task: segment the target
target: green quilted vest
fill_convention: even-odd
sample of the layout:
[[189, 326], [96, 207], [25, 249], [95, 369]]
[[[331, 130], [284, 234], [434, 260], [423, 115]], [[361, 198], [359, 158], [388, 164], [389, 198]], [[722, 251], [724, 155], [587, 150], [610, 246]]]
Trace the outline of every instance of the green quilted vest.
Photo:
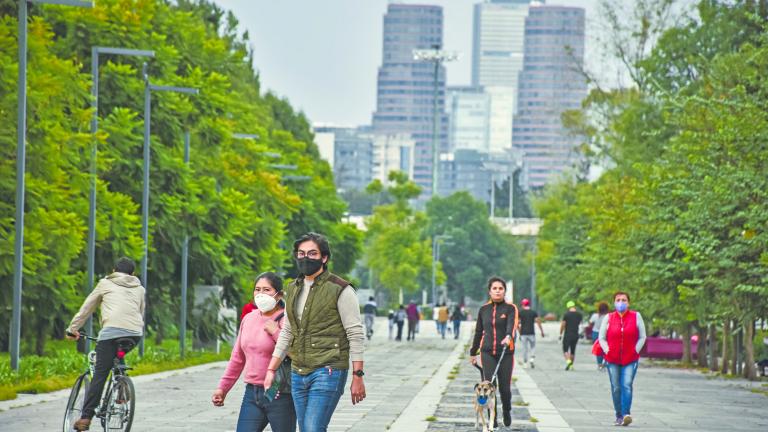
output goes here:
[[302, 375], [306, 375], [321, 367], [330, 367], [336, 369], [349, 369], [349, 342], [337, 306], [338, 299], [344, 288], [350, 284], [343, 279], [326, 271], [316, 278], [307, 298], [300, 321], [295, 312], [296, 303], [300, 292], [304, 285], [303, 278], [299, 278], [290, 284], [287, 290], [286, 303], [287, 315], [292, 329], [293, 337], [289, 350], [289, 354], [292, 360], [292, 370]]

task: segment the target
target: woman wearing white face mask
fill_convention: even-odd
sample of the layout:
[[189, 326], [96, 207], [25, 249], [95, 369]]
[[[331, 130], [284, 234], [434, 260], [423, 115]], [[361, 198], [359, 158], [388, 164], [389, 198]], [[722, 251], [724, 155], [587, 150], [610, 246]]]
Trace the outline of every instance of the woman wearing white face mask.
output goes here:
[[254, 289], [254, 303], [257, 308], [243, 317], [237, 339], [233, 347], [230, 360], [217, 388], [213, 393], [212, 401], [215, 406], [223, 406], [224, 399], [243, 371], [245, 371], [244, 380], [246, 387], [237, 424], [237, 431], [263, 431], [269, 423], [273, 432], [296, 432], [296, 416], [291, 394], [282, 389], [272, 401], [265, 395], [264, 378], [278, 337], [284, 321], [283, 286], [282, 279], [273, 272], [265, 272], [257, 277]]

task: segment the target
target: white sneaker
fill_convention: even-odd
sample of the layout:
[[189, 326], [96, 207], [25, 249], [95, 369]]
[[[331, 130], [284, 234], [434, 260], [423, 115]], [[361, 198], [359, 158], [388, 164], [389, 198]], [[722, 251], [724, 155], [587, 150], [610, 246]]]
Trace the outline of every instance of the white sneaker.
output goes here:
[[625, 415], [623, 418], [622, 424], [623, 426], [627, 426], [632, 423], [632, 417], [629, 415]]
[[534, 362], [533, 358], [530, 362], [530, 368], [533, 369], [535, 368]]
[[522, 365], [523, 369], [527, 369], [528, 365], [527, 362], [522, 362]]

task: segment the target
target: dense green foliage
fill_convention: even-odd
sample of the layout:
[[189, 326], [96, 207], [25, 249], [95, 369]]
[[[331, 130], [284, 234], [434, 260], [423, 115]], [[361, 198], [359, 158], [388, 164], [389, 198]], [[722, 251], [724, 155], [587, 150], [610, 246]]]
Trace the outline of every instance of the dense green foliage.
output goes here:
[[[199, 87], [197, 97], [160, 91], [152, 95], [150, 226], [147, 323], [149, 331], [159, 339], [175, 334], [179, 313], [181, 245], [186, 232], [190, 237], [190, 284], [222, 284], [226, 303], [240, 307], [257, 272], [275, 269], [292, 274], [291, 241], [309, 229], [327, 234], [334, 250], [333, 270], [344, 275], [352, 269], [362, 238], [355, 228], [340, 222], [346, 206], [336, 194], [330, 167], [320, 159], [307, 119], [286, 101], [263, 91], [251, 63], [247, 34], [238, 34], [236, 18], [204, 0], [99, 0], [93, 9], [53, 6], [32, 6], [29, 26], [28, 109], [24, 283], [22, 336], [37, 340], [36, 351], [42, 354], [46, 337], [59, 336], [94, 281], [85, 281], [90, 150], [93, 143], [90, 128], [91, 46], [111, 46], [154, 50], [157, 56], [148, 63], [152, 84]], [[140, 260], [143, 244], [140, 232], [144, 87], [141, 58], [103, 55], [100, 67], [98, 157], [97, 276], [109, 273], [116, 258], [125, 255]], [[0, 128], [0, 270], [0, 321], [9, 323], [13, 264], [16, 127], [16, 120], [17, 32], [16, 2], [1, 1], [0, 10], [0, 121], [9, 127]], [[297, 182], [286, 179], [270, 163], [297, 164], [296, 174], [311, 176], [311, 181]], [[183, 163], [183, 133], [191, 130], [191, 165]], [[234, 133], [259, 134], [258, 140], [232, 139]], [[0, 333], [0, 347], [7, 347], [7, 330]], [[281, 159], [266, 158], [266, 151], [281, 153]]]
[[549, 307], [562, 310], [564, 299], [574, 298], [590, 309], [596, 301], [610, 301], [612, 291], [629, 290], [633, 302], [655, 329], [673, 328], [688, 336], [693, 325], [704, 336], [709, 326], [725, 322], [726, 343], [733, 328], [744, 329], [746, 376], [754, 377], [752, 346], [755, 321], [768, 317], [768, 122], [768, 30], [765, 26], [765, 2], [731, 2], [701, 1], [698, 8], [699, 17], [664, 32], [651, 52], [634, 64], [637, 87], [627, 90], [594, 90], [579, 113], [570, 113], [565, 121], [588, 138], [586, 156], [611, 166], [595, 183], [555, 184], [535, 206], [545, 223], [539, 238], [538, 268], [540, 293]]

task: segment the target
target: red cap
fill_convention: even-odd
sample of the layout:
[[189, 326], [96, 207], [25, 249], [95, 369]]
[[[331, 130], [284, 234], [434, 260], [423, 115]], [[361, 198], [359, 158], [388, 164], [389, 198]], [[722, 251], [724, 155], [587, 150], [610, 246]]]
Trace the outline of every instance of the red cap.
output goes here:
[[524, 298], [523, 300], [522, 298], [521, 304], [524, 306], [529, 306], [530, 304], [530, 300], [526, 298]]

